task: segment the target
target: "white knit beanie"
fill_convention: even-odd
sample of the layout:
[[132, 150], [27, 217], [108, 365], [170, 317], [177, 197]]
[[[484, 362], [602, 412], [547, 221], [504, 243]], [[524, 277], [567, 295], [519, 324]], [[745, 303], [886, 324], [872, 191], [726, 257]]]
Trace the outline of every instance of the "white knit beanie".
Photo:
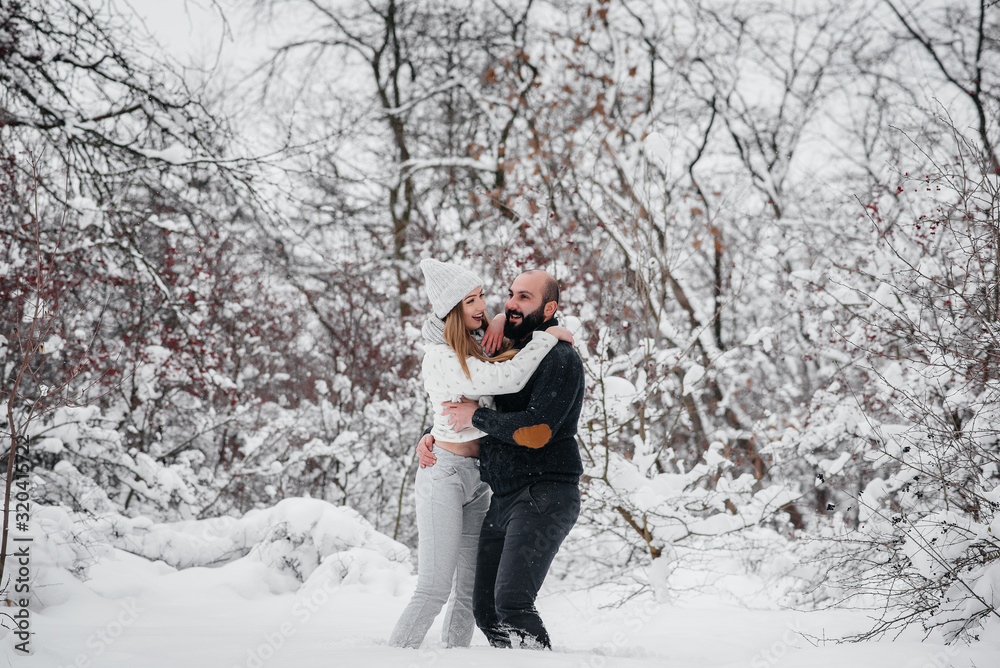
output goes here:
[[438, 318], [444, 319], [451, 310], [470, 292], [475, 288], [483, 285], [482, 279], [474, 273], [457, 265], [443, 262], [428, 258], [421, 261], [420, 266], [424, 274], [426, 290], [434, 313]]

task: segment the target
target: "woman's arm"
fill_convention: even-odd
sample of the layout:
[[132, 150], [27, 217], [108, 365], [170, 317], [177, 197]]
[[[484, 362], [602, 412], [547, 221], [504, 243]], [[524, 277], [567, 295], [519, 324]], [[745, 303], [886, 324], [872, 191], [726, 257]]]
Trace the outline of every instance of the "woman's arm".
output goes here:
[[552, 326], [554, 327], [549, 327], [544, 331], [555, 336], [558, 340], [567, 342], [574, 346], [575, 341], [570, 330], [564, 327], [558, 326]]
[[503, 341], [503, 332], [506, 320], [505, 315], [501, 313], [494, 317], [482, 338], [481, 345], [483, 352], [487, 355], [491, 355], [499, 349]]
[[[504, 338], [503, 333], [506, 320], [505, 314], [501, 313], [493, 318], [482, 338], [481, 345], [483, 352], [487, 355], [493, 355], [501, 346]], [[571, 331], [564, 327], [556, 326], [544, 330], [548, 333], [551, 334], [561, 341], [566, 341], [572, 345], [575, 343]]]
[[426, 349], [422, 365], [425, 389], [429, 392], [436, 392], [458, 397], [463, 394], [482, 395], [508, 394], [521, 391], [546, 355], [559, 342], [556, 337], [544, 331], [535, 331], [531, 340], [514, 358], [501, 362], [484, 362], [471, 357], [466, 359], [471, 377], [466, 377], [456, 354], [447, 346], [434, 346]]

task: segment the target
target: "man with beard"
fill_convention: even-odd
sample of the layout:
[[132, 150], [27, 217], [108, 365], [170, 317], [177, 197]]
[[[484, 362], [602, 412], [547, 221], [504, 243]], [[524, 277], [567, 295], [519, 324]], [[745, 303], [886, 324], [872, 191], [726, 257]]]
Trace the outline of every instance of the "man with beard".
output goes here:
[[[445, 402], [445, 412], [457, 429], [472, 426], [490, 435], [480, 440], [480, 476], [492, 487], [493, 495], [480, 535], [473, 602], [475, 620], [493, 647], [551, 648], [550, 638], [535, 607], [536, 597], [554, 557], [578, 517], [580, 506], [579, 480], [583, 470], [576, 435], [585, 386], [582, 362], [570, 344], [561, 341], [548, 353], [523, 390], [515, 394], [495, 396], [496, 410], [490, 410], [466, 399], [461, 402]], [[522, 273], [513, 282], [506, 305], [505, 335], [519, 348], [529, 341], [533, 331], [558, 325], [554, 315], [558, 307], [559, 289], [552, 275], [536, 270]], [[432, 438], [425, 435], [417, 448], [422, 467], [433, 465]]]

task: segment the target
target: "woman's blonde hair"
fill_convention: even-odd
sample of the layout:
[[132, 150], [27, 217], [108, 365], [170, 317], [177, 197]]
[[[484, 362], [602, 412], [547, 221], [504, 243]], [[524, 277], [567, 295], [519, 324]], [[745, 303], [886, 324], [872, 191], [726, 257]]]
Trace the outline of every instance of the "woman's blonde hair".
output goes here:
[[[511, 342], [505, 338], [500, 350], [494, 357], [488, 357], [483, 353], [480, 343], [464, 325], [463, 318], [463, 305], [460, 301], [448, 314], [445, 319], [444, 330], [444, 339], [457, 355], [461, 366], [466, 376], [471, 380], [471, 376], [468, 368], [467, 359], [471, 357], [486, 362], [498, 362], [508, 360], [515, 356], [518, 350], [512, 348]], [[491, 321], [485, 312], [483, 318], [484, 322]]]

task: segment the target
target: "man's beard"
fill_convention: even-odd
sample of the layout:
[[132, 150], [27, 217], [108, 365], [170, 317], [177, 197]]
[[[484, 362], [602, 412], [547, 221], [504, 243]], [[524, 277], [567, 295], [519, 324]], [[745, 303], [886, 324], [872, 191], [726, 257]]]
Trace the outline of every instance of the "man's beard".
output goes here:
[[[516, 342], [526, 338], [545, 321], [544, 306], [529, 314], [524, 314], [519, 311], [508, 309], [505, 313], [507, 319], [504, 328], [504, 335], [511, 340]], [[510, 319], [512, 314], [516, 314], [521, 316], [521, 322], [516, 325], [512, 324]]]

